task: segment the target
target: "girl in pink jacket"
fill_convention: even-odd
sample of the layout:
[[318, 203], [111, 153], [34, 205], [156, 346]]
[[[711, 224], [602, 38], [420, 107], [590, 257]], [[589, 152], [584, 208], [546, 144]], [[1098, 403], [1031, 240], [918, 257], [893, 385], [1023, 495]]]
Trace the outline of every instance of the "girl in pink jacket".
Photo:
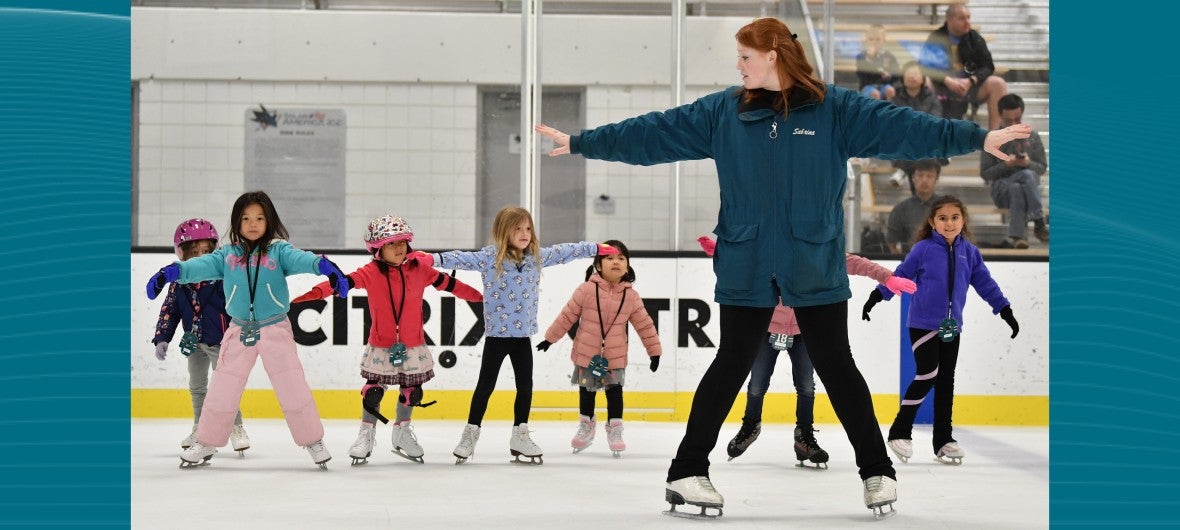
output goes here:
[[[781, 305], [781, 300], [773, 314], [766, 338], [754, 360], [747, 392], [747, 402], [741, 428], [727, 446], [730, 461], [743, 453], [760, 435], [763, 401], [780, 352], [785, 350], [791, 359], [793, 381], [796, 392], [796, 426], [794, 430], [794, 452], [801, 468], [808, 462], [817, 468], [826, 469], [829, 456], [818, 444], [814, 435], [813, 419], [814, 399], [814, 369], [792, 308]], [[901, 292], [913, 293], [917, 286], [908, 279], [894, 276], [890, 270], [858, 255], [846, 254], [847, 274], [872, 278], [896, 293]], [[698, 239], [706, 254], [713, 256], [714, 242], [705, 235]]]
[[631, 287], [637, 276], [629, 264], [629, 250], [621, 241], [611, 240], [605, 243], [620, 250], [618, 254], [596, 257], [592, 266], [587, 271], [586, 282], [578, 287], [562, 311], [545, 333], [545, 340], [537, 344], [537, 350], [545, 351], [578, 323], [571, 354], [575, 366], [570, 382], [579, 386], [580, 424], [570, 444], [576, 454], [591, 444], [595, 436], [594, 404], [597, 390], [605, 389], [608, 407], [608, 422], [606, 426], [609, 447], [616, 458], [624, 449], [622, 416], [623, 410], [623, 387], [628, 359], [627, 321], [633, 325], [650, 357], [650, 371], [656, 372], [662, 352], [654, 322], [646, 310], [640, 295]]

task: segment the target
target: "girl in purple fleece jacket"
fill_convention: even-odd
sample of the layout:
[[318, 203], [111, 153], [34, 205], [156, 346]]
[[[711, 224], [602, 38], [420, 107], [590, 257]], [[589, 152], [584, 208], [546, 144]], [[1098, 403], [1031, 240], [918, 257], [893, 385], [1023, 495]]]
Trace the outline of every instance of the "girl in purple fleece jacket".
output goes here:
[[[953, 437], [951, 424], [954, 390], [954, 375], [962, 326], [962, 311], [969, 285], [1009, 324], [1015, 337], [1020, 330], [1009, 303], [988, 271], [967, 227], [968, 215], [961, 201], [953, 196], [944, 196], [933, 203], [926, 223], [917, 234], [914, 246], [893, 274], [919, 282], [922, 288], [913, 295], [907, 322], [916, 365], [916, 375], [906, 391], [888, 436], [888, 446], [905, 463], [913, 454], [911, 432], [916, 412], [932, 387], [936, 389], [934, 407], [933, 449], [940, 462], [959, 465], [965, 453]], [[869, 321], [869, 312], [876, 303], [892, 297], [892, 293], [879, 287], [872, 291], [863, 309], [862, 318]]]

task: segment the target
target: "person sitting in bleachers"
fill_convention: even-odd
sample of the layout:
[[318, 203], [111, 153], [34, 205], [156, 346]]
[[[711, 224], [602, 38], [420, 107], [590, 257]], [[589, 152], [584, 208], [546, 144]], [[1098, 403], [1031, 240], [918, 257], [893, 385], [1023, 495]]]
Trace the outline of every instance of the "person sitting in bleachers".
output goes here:
[[959, 119], [965, 117], [968, 105], [976, 105], [986, 102], [988, 111], [988, 129], [996, 129], [1000, 122], [999, 112], [997, 106], [999, 98], [1007, 93], [1007, 85], [1003, 79], [994, 75], [995, 66], [985, 40], [979, 33], [971, 28], [969, 8], [962, 4], [952, 4], [947, 7], [945, 23], [930, 34], [921, 52], [920, 62], [942, 104], [943, 117]]
[[[1000, 208], [1008, 208], [1008, 237], [1000, 247], [1023, 249], [1029, 246], [1025, 238], [1029, 220], [1034, 224], [1034, 235], [1041, 241], [1047, 243], [1049, 239], [1049, 231], [1044, 216], [1040, 192], [1040, 176], [1047, 171], [1047, 162], [1044, 147], [1039, 134], [1034, 130], [1029, 138], [1011, 142], [1003, 147], [1004, 152], [1014, 156], [1005, 162], [986, 152], [980, 154], [980, 175], [991, 187], [991, 194], [994, 204]], [[1022, 98], [1015, 94], [1007, 94], [998, 101], [1001, 128], [1021, 123], [1025, 106]]]
[[891, 100], [897, 91], [893, 85], [899, 69], [897, 59], [889, 50], [885, 49], [886, 33], [884, 26], [877, 24], [873, 24], [865, 31], [864, 40], [864, 49], [856, 58], [857, 76], [861, 93], [867, 97], [880, 100]]
[[[942, 116], [941, 105], [933, 91], [926, 85], [927, 79], [923, 72], [920, 64], [916, 61], [911, 61], [902, 67], [902, 89], [897, 91], [891, 102], [898, 106], [910, 107], [922, 112], [937, 116]], [[896, 169], [889, 181], [892, 186], [897, 187], [913, 172], [914, 161], [897, 160], [892, 162], [892, 166]], [[942, 166], [948, 165], [949, 161], [942, 159]]]
[[942, 165], [938, 159], [924, 159], [912, 162], [914, 167], [910, 182], [912, 196], [895, 205], [888, 217], [886, 232], [886, 240], [891, 251], [896, 254], [906, 254], [912, 245], [915, 233], [925, 222], [932, 203], [936, 198], [934, 190], [940, 175]]

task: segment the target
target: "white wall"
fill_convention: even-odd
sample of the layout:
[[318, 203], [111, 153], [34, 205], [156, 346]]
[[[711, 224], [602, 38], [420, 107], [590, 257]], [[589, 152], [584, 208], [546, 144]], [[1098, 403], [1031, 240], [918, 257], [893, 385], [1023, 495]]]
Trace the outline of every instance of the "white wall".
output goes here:
[[[964, 331], [956, 374], [956, 395], [990, 395], [1047, 396], [1049, 391], [1048, 334], [1048, 263], [990, 262], [989, 269], [1011, 302], [1022, 332], [1013, 340], [1006, 324], [972, 291], [964, 312]], [[689, 391], [695, 388], [715, 353], [716, 347], [673, 347], [678, 300], [697, 299], [709, 302], [711, 317], [703, 329], [714, 345], [719, 342], [718, 306], [712, 302], [714, 279], [710, 261], [702, 258], [638, 258], [632, 261], [638, 277], [635, 288], [646, 300], [671, 299], [671, 310], [659, 314], [660, 339], [666, 353], [658, 373], [649, 373], [642, 345], [632, 333], [627, 383], [629, 391]], [[130, 281], [131, 313], [130, 359], [132, 388], [187, 388], [187, 371], [176, 347], [176, 337], [166, 362], [156, 361], [151, 342], [161, 300], [147, 301], [142, 288], [151, 274], [175, 258], [170, 254], [132, 254]], [[853, 277], [849, 314], [850, 339], [855, 360], [874, 394], [898, 394], [900, 302], [878, 303], [870, 323], [860, 320], [860, 308], [875, 282], [863, 277]], [[304, 311], [298, 324], [308, 331], [321, 327], [330, 338], [323, 344], [298, 348], [312, 389], [354, 389], [359, 383], [359, 361], [362, 350], [362, 310], [350, 308], [346, 346], [331, 345], [331, 303], [320, 316]], [[538, 321], [542, 334], [583, 279], [588, 260], [544, 269]], [[475, 346], [432, 346], [435, 356], [445, 349], [454, 350], [460, 360], [454, 368], [435, 367], [437, 376], [430, 384], [437, 390], [469, 390], [475, 387], [483, 341]], [[535, 390], [569, 390], [572, 365], [569, 359], [570, 340], [564, 338], [548, 351], [535, 354]], [[427, 334], [439, 341], [439, 297], [433, 289], [426, 290], [426, 299], [434, 315], [425, 327]], [[476, 318], [463, 302], [458, 300], [455, 320], [457, 337], [462, 338]], [[293, 298], [321, 280], [317, 276], [301, 275], [289, 279]], [[332, 257], [344, 270], [351, 271], [367, 262], [366, 256], [342, 255]], [[247, 388], [270, 389], [262, 368], [254, 369]], [[789, 375], [772, 378], [771, 392], [793, 392]], [[478, 274], [460, 271], [460, 280], [479, 286]], [[880, 261], [882, 265], [893, 269], [898, 262]], [[364, 295], [358, 289], [352, 296]]]
[[[137, 245], [168, 245], [177, 221], [196, 216], [211, 218], [224, 230], [230, 204], [243, 190], [243, 112], [262, 103], [270, 108], [317, 107], [344, 109], [348, 117], [345, 233], [358, 238], [369, 218], [391, 212], [407, 217], [431, 247], [475, 247], [484, 243], [488, 235], [475, 232], [477, 85], [519, 85], [519, 15], [263, 10], [132, 8], [132, 79], [141, 82]], [[670, 24], [665, 17], [553, 16], [545, 16], [541, 77], [546, 84], [585, 86], [586, 127], [669, 107]], [[670, 166], [638, 167], [589, 160], [587, 167], [587, 239], [620, 239], [637, 249], [668, 249]], [[708, 17], [688, 19], [687, 77], [690, 100], [736, 82], [732, 34], [749, 18]], [[682, 242], [712, 231], [718, 207], [717, 184], [711, 162], [684, 163], [682, 187]], [[617, 199], [615, 215], [593, 214], [592, 200], [603, 192]]]

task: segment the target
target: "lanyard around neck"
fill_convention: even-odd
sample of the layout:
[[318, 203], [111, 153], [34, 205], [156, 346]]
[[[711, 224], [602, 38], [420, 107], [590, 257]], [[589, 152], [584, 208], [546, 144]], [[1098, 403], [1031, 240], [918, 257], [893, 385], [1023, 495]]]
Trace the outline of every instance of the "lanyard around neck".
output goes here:
[[[260, 248], [256, 247], [250, 254], [244, 256], [249, 298], [249, 304], [250, 319], [253, 319], [255, 295], [260, 274], [261, 258]], [[258, 261], [255, 265], [255, 273], [252, 281], [250, 274], [250, 259], [256, 251], [260, 254]]]
[[401, 277], [401, 309], [399, 309], [395, 303], [392, 292], [391, 281], [388, 274], [385, 275], [388, 290], [395, 323], [395, 341], [400, 343], [400, 316], [404, 314], [405, 294], [405, 277], [400, 266], [397, 266], [396, 269]]
[[597, 312], [599, 317], [600, 327], [602, 338], [602, 347], [605, 348], [605, 342], [607, 335], [607, 330], [615, 324], [619, 315], [620, 315], [625, 301], [627, 291], [624, 289], [622, 297], [620, 301], [619, 307], [614, 318], [609, 326], [606, 326], [602, 317], [601, 306], [598, 289], [595, 285], [595, 289]]
[[955, 261], [954, 242], [948, 244], [948, 278], [947, 282], [948, 288], [948, 318], [953, 315], [953, 290], [955, 279]]

